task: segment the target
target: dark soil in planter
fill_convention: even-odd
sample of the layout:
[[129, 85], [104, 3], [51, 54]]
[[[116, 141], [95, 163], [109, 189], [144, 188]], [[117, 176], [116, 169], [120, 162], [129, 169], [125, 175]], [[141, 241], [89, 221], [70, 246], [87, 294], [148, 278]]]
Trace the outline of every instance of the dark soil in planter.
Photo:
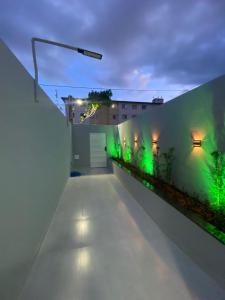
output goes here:
[[157, 178], [151, 175], [145, 173], [133, 165], [122, 160], [115, 158], [111, 158], [121, 167], [127, 170], [138, 180], [142, 182], [148, 183], [147, 187], [149, 187], [157, 194], [176, 208], [215, 237], [225, 244], [225, 214], [222, 212], [213, 210], [210, 205], [202, 202], [199, 199], [192, 197], [186, 193], [180, 190], [173, 185], [169, 184], [164, 181]]

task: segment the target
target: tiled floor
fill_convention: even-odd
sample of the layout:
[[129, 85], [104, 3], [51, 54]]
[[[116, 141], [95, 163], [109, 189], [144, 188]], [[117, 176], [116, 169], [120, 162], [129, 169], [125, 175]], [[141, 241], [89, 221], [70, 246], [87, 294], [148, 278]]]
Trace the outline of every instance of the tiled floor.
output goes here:
[[35, 264], [20, 299], [25, 300], [191, 300], [225, 300], [225, 292], [218, 287], [211, 278], [201, 270], [169, 240], [165, 236], [112, 174], [77, 177], [70, 179]]

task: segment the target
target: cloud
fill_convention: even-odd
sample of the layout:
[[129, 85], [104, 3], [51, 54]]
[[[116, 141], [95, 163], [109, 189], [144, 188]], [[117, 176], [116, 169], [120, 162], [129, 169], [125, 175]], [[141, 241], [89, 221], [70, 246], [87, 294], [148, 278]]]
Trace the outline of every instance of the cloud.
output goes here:
[[[67, 70], [84, 68], [85, 75], [91, 74], [89, 80], [98, 85], [130, 87], [135, 85], [141, 87], [152, 88], [152, 84], [162, 80], [168, 85], [193, 86], [204, 82], [225, 73], [225, 0], [214, 1], [210, 0], [131, 0], [127, 1], [115, 0], [73, 0], [46, 0], [32, 1], [28, 0], [14, 1], [2, 0], [0, 12], [0, 35], [19, 57], [29, 70], [32, 70], [32, 64], [30, 38], [36, 36], [56, 40], [101, 52], [104, 56], [101, 63], [91, 63], [87, 60], [72, 59], [70, 54], [53, 47], [39, 46], [38, 53], [40, 72], [45, 80], [71, 82], [75, 77], [78, 82], [79, 78]], [[140, 74], [132, 77], [136, 69]]]

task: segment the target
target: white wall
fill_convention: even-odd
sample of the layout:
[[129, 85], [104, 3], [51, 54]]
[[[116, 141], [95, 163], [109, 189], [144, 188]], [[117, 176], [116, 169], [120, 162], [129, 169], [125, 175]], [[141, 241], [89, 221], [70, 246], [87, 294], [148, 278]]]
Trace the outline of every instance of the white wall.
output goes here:
[[[161, 153], [166, 151], [171, 147], [175, 147], [175, 157], [173, 179], [176, 185], [181, 189], [186, 191], [191, 194], [196, 193], [203, 199], [208, 199], [213, 202], [214, 195], [211, 189], [213, 184], [211, 171], [212, 163], [213, 165], [211, 152], [218, 149], [225, 152], [225, 76], [220, 77], [201, 86], [165, 104], [155, 107], [131, 120], [129, 120], [119, 125], [120, 137], [122, 141], [125, 136], [128, 144], [133, 144], [134, 136], [143, 137], [147, 148], [152, 152], [152, 135], [158, 136], [159, 144]], [[192, 148], [192, 135], [203, 140], [202, 148], [196, 149]]]
[[34, 103], [33, 88], [33, 80], [9, 49], [0, 40], [0, 135], [1, 139], [0, 154], [0, 272], [0, 300], [13, 300], [17, 298], [23, 286], [52, 217], [69, 174], [70, 158], [70, 131], [65, 118], [41, 89], [37, 90], [40, 103]]
[[[101, 125], [79, 124], [74, 124], [72, 127], [72, 170], [76, 170], [77, 168], [84, 167], [90, 167], [90, 133], [99, 133], [101, 132], [106, 133], [106, 137], [108, 137], [112, 135], [114, 126], [112, 125]], [[79, 155], [79, 159], [74, 159], [74, 155]], [[107, 164], [110, 168], [110, 163], [111, 162], [107, 161]], [[108, 145], [108, 141], [106, 141], [107, 143]]]

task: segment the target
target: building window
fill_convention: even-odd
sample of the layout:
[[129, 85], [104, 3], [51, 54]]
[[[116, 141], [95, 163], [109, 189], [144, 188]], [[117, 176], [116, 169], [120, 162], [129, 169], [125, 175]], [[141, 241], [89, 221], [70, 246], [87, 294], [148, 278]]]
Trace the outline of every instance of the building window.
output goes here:
[[122, 107], [123, 110], [124, 108], [125, 110], [126, 106], [123, 102]]
[[137, 104], [132, 104], [132, 109], [135, 110], [137, 109]]
[[135, 113], [133, 116], [132, 114], [132, 118], [135, 118], [136, 117]]
[[125, 114], [123, 114], [122, 117], [123, 119], [127, 119], [127, 115]]
[[116, 115], [114, 113], [113, 118], [114, 121], [116, 119]]
[[146, 104], [142, 104], [142, 110], [145, 110], [146, 108]]

